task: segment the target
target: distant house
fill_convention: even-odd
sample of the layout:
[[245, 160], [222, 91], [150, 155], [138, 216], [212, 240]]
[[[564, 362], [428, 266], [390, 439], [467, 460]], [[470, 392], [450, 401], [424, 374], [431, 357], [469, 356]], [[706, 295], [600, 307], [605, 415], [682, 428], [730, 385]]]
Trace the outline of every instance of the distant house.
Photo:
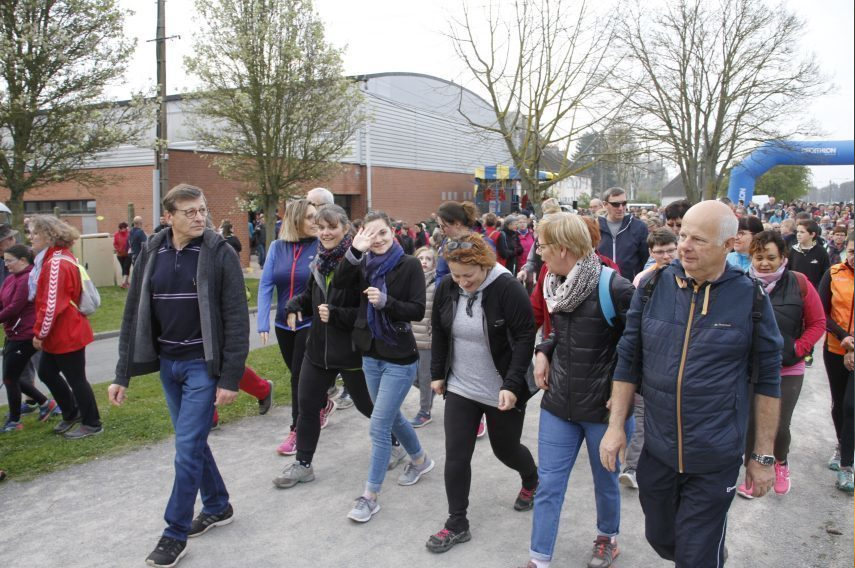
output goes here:
[[678, 174], [662, 189], [661, 196], [661, 206], [665, 206], [675, 201], [686, 199], [686, 191], [680, 175]]

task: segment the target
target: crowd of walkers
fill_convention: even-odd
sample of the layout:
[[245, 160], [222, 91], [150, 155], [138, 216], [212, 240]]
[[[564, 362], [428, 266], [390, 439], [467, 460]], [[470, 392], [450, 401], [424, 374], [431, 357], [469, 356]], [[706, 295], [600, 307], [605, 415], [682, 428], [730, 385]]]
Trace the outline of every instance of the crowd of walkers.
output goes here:
[[[292, 385], [290, 425], [276, 452], [294, 457], [272, 481], [276, 488], [290, 489], [315, 481], [314, 458], [322, 431], [333, 410], [353, 405], [365, 418], [371, 448], [361, 492], [345, 515], [363, 524], [379, 513], [386, 474], [404, 464], [396, 483], [410, 487], [437, 466], [417, 432], [432, 423], [439, 397], [444, 408], [446, 520], [426, 541], [427, 550], [439, 554], [473, 539], [468, 512], [476, 440], [486, 433], [494, 456], [520, 476], [509, 505], [518, 513], [533, 511], [527, 568], [544, 568], [552, 563], [569, 476], [584, 442], [593, 479], [596, 519], [589, 568], [611, 567], [619, 555], [621, 485], [639, 490], [647, 539], [658, 554], [680, 566], [724, 566], [727, 510], [735, 493], [749, 499], [790, 492], [790, 428], [813, 347], [824, 336], [823, 357], [830, 384], [836, 448], [828, 467], [836, 471], [838, 489], [853, 493], [853, 260], [852, 206], [775, 205], [673, 202], [668, 207], [629, 211], [626, 191], [612, 187], [578, 214], [563, 211], [554, 199], [541, 203], [542, 216], [481, 214], [472, 202], [444, 202], [429, 223], [408, 226], [377, 210], [352, 221], [327, 189], [317, 188], [287, 204], [276, 239], [263, 251], [256, 329], [263, 343], [269, 340], [271, 307], [275, 298], [274, 333]], [[218, 406], [232, 402], [240, 388], [256, 396], [266, 413], [274, 386], [245, 366], [249, 329], [244, 285], [230, 222], [214, 232], [201, 189], [181, 184], [164, 197], [164, 229], [133, 249], [131, 235], [116, 234], [116, 254], [124, 250], [133, 262], [115, 382], [109, 389], [110, 402], [122, 405], [132, 376], [159, 370], [176, 434], [175, 484], [164, 516], [168, 526], [147, 561], [151, 566], [174, 566], [186, 554], [186, 540], [231, 522], [235, 513], [207, 442]], [[80, 272], [67, 247], [78, 237], [72, 228], [53, 217], [36, 217], [29, 224], [32, 251], [20, 245], [3, 248], [7, 277], [0, 292], [0, 319], [6, 327], [4, 370], [10, 404], [9, 430], [18, 428], [22, 394], [35, 401], [41, 420], [62, 409], [56, 431], [77, 439], [103, 431], [83, 367], [92, 329], [74, 302], [80, 295]], [[529, 400], [541, 391], [536, 458], [521, 440]], [[39, 373], [54, 398], [50, 400], [24, 379], [26, 363], [40, 351]], [[400, 409], [411, 388], [418, 389], [418, 412], [406, 417]], [[192, 515], [199, 492], [203, 510]], [[337, 397], [337, 378], [345, 385]]]

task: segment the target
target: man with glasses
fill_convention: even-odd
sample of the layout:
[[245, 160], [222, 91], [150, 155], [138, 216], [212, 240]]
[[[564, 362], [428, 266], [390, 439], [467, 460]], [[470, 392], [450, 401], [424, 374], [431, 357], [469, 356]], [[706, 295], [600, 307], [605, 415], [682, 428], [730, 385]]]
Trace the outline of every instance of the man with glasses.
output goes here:
[[643, 268], [648, 257], [647, 241], [648, 231], [647, 224], [631, 215], [627, 215], [627, 196], [625, 190], [619, 187], [613, 187], [606, 190], [603, 195], [603, 199], [606, 209], [606, 216], [598, 219], [601, 235], [601, 241], [598, 247], [598, 252], [614, 261], [619, 267], [621, 275], [631, 281]]
[[[249, 319], [243, 274], [236, 251], [207, 224], [208, 210], [202, 190], [182, 183], [169, 191], [163, 200], [166, 219], [170, 226], [151, 237], [143, 247], [135, 265], [138, 276], [133, 279], [128, 294], [119, 340], [119, 355], [115, 380], [108, 390], [110, 402], [121, 406], [131, 377], [158, 371], [175, 431], [175, 474], [173, 487], [164, 516], [167, 526], [157, 546], [145, 561], [151, 566], [174, 566], [186, 554], [186, 538], [201, 535], [212, 527], [231, 523], [233, 515], [228, 493], [207, 442], [215, 406], [230, 404], [235, 400], [248, 352]], [[202, 511], [192, 518], [197, 493], [201, 493]]]

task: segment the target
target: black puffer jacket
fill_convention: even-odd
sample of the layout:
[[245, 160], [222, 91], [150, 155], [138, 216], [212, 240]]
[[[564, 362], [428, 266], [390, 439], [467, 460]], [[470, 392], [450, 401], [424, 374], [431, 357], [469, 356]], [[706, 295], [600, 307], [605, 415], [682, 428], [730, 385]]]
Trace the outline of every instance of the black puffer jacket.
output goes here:
[[[329, 286], [325, 277], [318, 272], [316, 267], [311, 266], [312, 277], [304, 291], [287, 302], [286, 309], [287, 314], [301, 312], [305, 318], [311, 314], [313, 318], [307, 341], [305, 355], [311, 363], [318, 367], [326, 369], [352, 369], [362, 367], [361, 354], [354, 346], [351, 336], [360, 300], [359, 291], [355, 288], [340, 289], [333, 286], [331, 281]], [[329, 308], [329, 323], [322, 323], [317, 309], [320, 304], [327, 304]]]
[[546, 354], [550, 361], [549, 386], [542, 399], [542, 408], [560, 418], [568, 420], [603, 423], [608, 421], [609, 413], [605, 405], [610, 396], [612, 379], [617, 360], [616, 346], [622, 334], [623, 323], [635, 289], [630, 282], [614, 272], [610, 286], [611, 295], [617, 316], [614, 327], [610, 327], [603, 316], [597, 286], [573, 312], [559, 312], [551, 314], [553, 330], [549, 338], [537, 346], [537, 351]]
[[[508, 273], [499, 277], [481, 291], [481, 302], [485, 319], [484, 325], [487, 332], [488, 346], [496, 369], [503, 380], [502, 389], [512, 391], [517, 397], [517, 408], [523, 408], [531, 395], [526, 379], [526, 373], [531, 361], [536, 332], [532, 308], [525, 288]], [[453, 341], [452, 328], [460, 295], [459, 286], [447, 275], [437, 286], [434, 297], [432, 314], [431, 377], [446, 380], [451, 366]]]

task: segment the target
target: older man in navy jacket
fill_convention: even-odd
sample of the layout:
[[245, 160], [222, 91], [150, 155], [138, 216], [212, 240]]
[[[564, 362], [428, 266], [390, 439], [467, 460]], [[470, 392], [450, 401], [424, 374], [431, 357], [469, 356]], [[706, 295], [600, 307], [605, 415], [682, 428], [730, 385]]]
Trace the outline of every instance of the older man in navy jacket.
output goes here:
[[618, 265], [622, 276], [631, 281], [643, 268], [649, 256], [647, 243], [648, 231], [646, 223], [632, 216], [627, 214], [627, 196], [623, 188], [617, 187], [606, 189], [603, 196], [606, 212], [606, 216], [598, 218], [601, 236], [601, 241], [597, 249], [599, 253], [611, 259]]
[[[609, 427], [599, 449], [603, 465], [613, 471], [616, 457], [627, 446], [623, 427], [638, 383], [643, 380], [645, 404], [645, 443], [637, 469], [639, 495], [645, 518], [647, 540], [662, 558], [673, 560], [678, 567], [704, 568], [724, 566], [726, 515], [733, 499], [744, 450], [750, 403], [755, 406], [756, 440], [746, 471], [746, 482], [757, 498], [765, 494], [774, 482], [773, 444], [778, 425], [782, 341], [768, 297], [762, 294], [761, 317], [756, 323], [752, 317], [756, 284], [739, 270], [727, 265], [726, 255], [737, 234], [737, 221], [728, 207], [712, 200], [692, 206], [683, 219], [678, 250], [680, 259], [663, 269], [646, 304], [642, 301], [644, 281], [635, 294], [627, 318], [626, 330], [618, 346], [619, 360], [614, 376]], [[754, 351], [760, 364], [752, 397], [749, 381]], [[641, 340], [640, 365], [633, 364]]]

